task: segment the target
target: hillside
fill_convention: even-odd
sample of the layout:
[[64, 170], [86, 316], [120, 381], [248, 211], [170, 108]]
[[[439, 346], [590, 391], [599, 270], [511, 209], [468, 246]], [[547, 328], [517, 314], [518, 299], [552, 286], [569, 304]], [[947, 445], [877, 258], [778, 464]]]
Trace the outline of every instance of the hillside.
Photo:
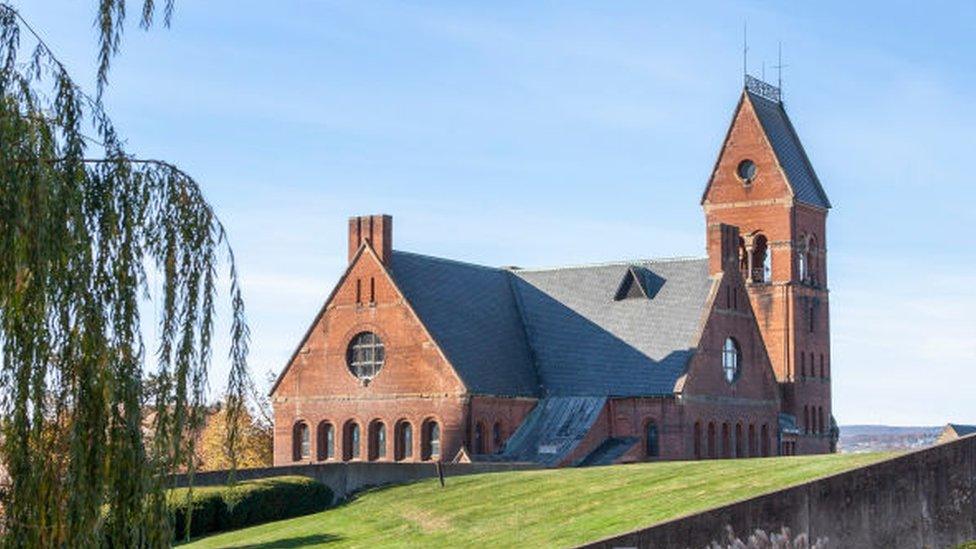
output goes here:
[[434, 480], [366, 492], [353, 501], [329, 511], [204, 538], [184, 547], [200, 548], [235, 547], [258, 548], [262, 547], [461, 546], [569, 546], [619, 533], [882, 460], [892, 455], [874, 453], [755, 459], [651, 463], [605, 467], [531, 471], [449, 478], [444, 489]]

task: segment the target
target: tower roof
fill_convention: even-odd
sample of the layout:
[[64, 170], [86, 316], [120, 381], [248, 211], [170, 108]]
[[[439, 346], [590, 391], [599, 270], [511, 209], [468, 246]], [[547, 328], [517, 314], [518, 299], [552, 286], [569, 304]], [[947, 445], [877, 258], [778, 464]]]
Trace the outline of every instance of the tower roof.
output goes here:
[[783, 171], [797, 201], [829, 210], [831, 205], [781, 101], [779, 88], [747, 75], [742, 101], [748, 100], [752, 105], [766, 136]]

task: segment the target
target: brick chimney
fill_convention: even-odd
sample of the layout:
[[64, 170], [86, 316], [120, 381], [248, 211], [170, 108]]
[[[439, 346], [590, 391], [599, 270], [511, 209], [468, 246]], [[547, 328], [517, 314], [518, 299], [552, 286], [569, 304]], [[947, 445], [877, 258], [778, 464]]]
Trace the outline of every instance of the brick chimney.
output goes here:
[[726, 271], [733, 272], [739, 268], [739, 227], [722, 223], [709, 224], [707, 231], [708, 239], [708, 253], [710, 274], [715, 274]]
[[392, 216], [383, 214], [378, 215], [360, 216], [350, 218], [348, 235], [349, 245], [348, 257], [351, 262], [363, 242], [368, 242], [384, 264], [388, 264], [392, 253]]

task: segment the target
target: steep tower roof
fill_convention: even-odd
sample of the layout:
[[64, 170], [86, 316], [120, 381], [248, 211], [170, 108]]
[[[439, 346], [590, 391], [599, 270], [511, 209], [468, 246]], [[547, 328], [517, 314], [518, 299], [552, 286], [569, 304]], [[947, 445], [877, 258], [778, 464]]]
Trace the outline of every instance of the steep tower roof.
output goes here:
[[[802, 203], [826, 209], [832, 208], [830, 202], [819, 180], [781, 101], [780, 89], [747, 75], [745, 87], [733, 118], [733, 125], [745, 101], [749, 103], [775, 156], [796, 201]], [[703, 203], [711, 186], [711, 179], [702, 197]]]

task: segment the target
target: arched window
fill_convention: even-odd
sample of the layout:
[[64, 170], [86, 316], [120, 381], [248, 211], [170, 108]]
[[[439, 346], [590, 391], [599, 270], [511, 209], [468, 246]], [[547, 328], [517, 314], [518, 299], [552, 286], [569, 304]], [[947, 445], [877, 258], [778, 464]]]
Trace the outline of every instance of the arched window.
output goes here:
[[743, 428], [741, 423], [737, 423], [735, 429], [735, 441], [734, 445], [735, 449], [735, 456], [733, 457], [739, 458], [744, 457], [744, 445]]
[[385, 348], [379, 336], [371, 332], [360, 332], [351, 339], [347, 348], [347, 367], [354, 376], [363, 381], [368, 381], [375, 377], [383, 366], [385, 359]]
[[395, 433], [395, 459], [399, 461], [412, 457], [413, 445], [412, 425], [407, 420], [402, 420], [396, 424]]
[[709, 422], [708, 426], [707, 441], [708, 457], [713, 459], [717, 457], [716, 446], [716, 440], [715, 425], [713, 422]]
[[820, 377], [823, 379], [827, 378], [826, 377], [824, 362], [824, 355], [822, 354], [821, 353], [819, 357], [820, 361]]
[[645, 433], [645, 453], [647, 457], [659, 457], [659, 451], [658, 428], [654, 420], [649, 420], [646, 426]]
[[384, 459], [386, 456], [386, 433], [385, 424], [381, 421], [377, 420], [370, 423], [368, 445], [368, 460], [375, 460]]
[[750, 424], [748, 428], [748, 453], [749, 457], [757, 457], [756, 433], [754, 424]]
[[804, 429], [804, 433], [810, 433], [810, 414], [809, 407], [805, 405], [804, 408], [804, 423], [803, 425]]
[[808, 281], [808, 265], [807, 263], [808, 259], [805, 247], [802, 243], [797, 255], [797, 270], [798, 280], [802, 283]]
[[739, 246], [739, 263], [740, 273], [743, 278], [748, 281], [749, 279], [749, 258], [744, 238], [740, 237], [738, 242]]
[[485, 427], [482, 422], [477, 422], [475, 428], [474, 452], [479, 455], [488, 453], [485, 446], [486, 440]]
[[311, 449], [310, 434], [308, 424], [303, 421], [295, 423], [293, 430], [293, 461], [299, 461], [304, 460], [309, 458]]
[[800, 355], [801, 368], [800, 369], [801, 378], [805, 378], [806, 376], [806, 354], [801, 352]]
[[730, 439], [731, 435], [730, 431], [730, 427], [728, 423], [723, 423], [722, 428], [722, 457], [727, 458], [731, 457], [731, 448]]
[[503, 444], [503, 438], [502, 427], [500, 422], [495, 422], [492, 429], [492, 448], [493, 452], [497, 453], [501, 452]]
[[323, 421], [319, 423], [317, 433], [317, 460], [322, 461], [335, 458], [335, 430], [333, 425], [328, 421]]
[[806, 280], [813, 285], [818, 285], [818, 258], [817, 241], [815, 236], [811, 235], [807, 241], [805, 253], [806, 257], [807, 275]]
[[344, 425], [343, 432], [343, 461], [359, 459], [361, 455], [361, 446], [360, 427], [355, 421], [351, 420]]
[[758, 283], [767, 283], [771, 281], [772, 268], [771, 261], [771, 254], [769, 250], [767, 236], [759, 234], [754, 237], [753, 246], [752, 269], [752, 276], [751, 281]]
[[818, 417], [819, 433], [825, 433], [827, 430], [825, 424], [825, 417], [823, 407], [818, 407]]
[[694, 425], [694, 434], [693, 447], [694, 457], [696, 460], [702, 458], [702, 426], [700, 421], [696, 421]]
[[422, 438], [421, 442], [422, 448], [421, 453], [421, 457], [424, 461], [437, 460], [440, 458], [441, 451], [440, 428], [438, 424], [435, 420], [430, 419], [424, 422], [422, 429]]
[[740, 361], [741, 355], [739, 346], [735, 339], [728, 337], [725, 341], [722, 353], [722, 364], [725, 377], [729, 383], [733, 383], [738, 377], [740, 369]]
[[768, 425], [764, 423], [761, 428], [761, 453], [763, 457], [768, 457], [770, 454], [770, 445]]

